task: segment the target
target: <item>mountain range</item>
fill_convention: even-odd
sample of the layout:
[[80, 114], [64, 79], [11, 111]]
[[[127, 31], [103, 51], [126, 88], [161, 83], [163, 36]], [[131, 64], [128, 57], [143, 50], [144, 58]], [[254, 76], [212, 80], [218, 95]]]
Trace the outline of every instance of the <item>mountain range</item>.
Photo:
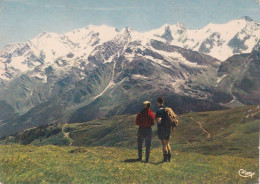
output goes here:
[[[260, 97], [259, 93], [260, 87], [260, 56], [259, 47], [260, 23], [254, 21], [247, 16], [224, 24], [210, 24], [200, 30], [191, 30], [179, 23], [175, 25], [165, 25], [156, 30], [141, 33], [127, 27], [120, 30], [105, 25], [97, 26], [93, 25], [64, 34], [48, 33], [42, 33], [27, 42], [7, 45], [0, 53], [0, 135], [8, 135], [27, 128], [52, 123], [70, 123], [86, 121], [115, 115], [136, 113], [141, 108], [140, 104], [144, 99], [153, 101], [159, 96], [164, 96], [171, 107], [179, 114], [192, 111], [201, 111], [223, 109], [234, 106], [238, 106], [246, 104], [260, 104]], [[154, 103], [151, 108], [155, 109]]]

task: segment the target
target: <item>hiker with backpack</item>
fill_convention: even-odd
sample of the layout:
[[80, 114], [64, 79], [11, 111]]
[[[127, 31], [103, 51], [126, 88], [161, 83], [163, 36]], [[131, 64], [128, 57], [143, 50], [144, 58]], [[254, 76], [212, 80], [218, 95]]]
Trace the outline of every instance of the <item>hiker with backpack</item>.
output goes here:
[[161, 141], [163, 150], [163, 158], [164, 156], [163, 162], [171, 161], [171, 148], [169, 142], [171, 135], [174, 130], [177, 126], [178, 122], [178, 119], [176, 115], [171, 108], [164, 106], [164, 99], [161, 97], [160, 96], [157, 100], [157, 104], [159, 108], [157, 112], [156, 113], [156, 119], [158, 131], [158, 137]]
[[147, 101], [146, 100], [143, 104], [143, 110], [137, 114], [136, 121], [135, 119], [135, 124], [139, 126], [138, 133], [138, 161], [142, 161], [142, 146], [144, 141], [145, 141], [146, 151], [146, 162], [150, 161], [149, 160], [151, 144], [152, 134], [152, 128], [151, 128], [155, 123], [155, 117], [152, 111], [151, 110], [151, 102]]

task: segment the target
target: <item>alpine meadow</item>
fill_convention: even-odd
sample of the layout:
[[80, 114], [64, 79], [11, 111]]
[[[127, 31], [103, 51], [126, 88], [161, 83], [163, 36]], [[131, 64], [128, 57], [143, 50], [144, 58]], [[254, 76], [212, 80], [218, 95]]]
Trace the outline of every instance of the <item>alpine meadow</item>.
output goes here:
[[[122, 1], [113, 0], [109, 3], [102, 0], [94, 1], [54, 1], [4, 0], [0, 4], [0, 36], [4, 45], [0, 50], [0, 184], [71, 184], [140, 183], [155, 184], [254, 184], [259, 183], [260, 74], [260, 25], [259, 8], [260, 3], [256, 1], [251, 7], [250, 0], [232, 2], [223, 1], [207, 3], [200, 0], [193, 2], [171, 1]], [[161, 128], [162, 124], [170, 120], [170, 113], [164, 109], [171, 109], [176, 115], [176, 129], [171, 123], [170, 136]], [[144, 136], [146, 150], [140, 154], [140, 135]], [[18, 38], [22, 33], [27, 40], [19, 42]], [[168, 140], [168, 151], [166, 155], [164, 140]], [[161, 27], [150, 29], [149, 25], [156, 25], [160, 23]], [[231, 11], [223, 13], [225, 7], [229, 7]], [[32, 36], [32, 32], [37, 32], [38, 36]], [[137, 31], [146, 26], [145, 31]], [[179, 12], [175, 7], [181, 7]], [[82, 28], [76, 28], [83, 23]], [[47, 30], [60, 30], [56, 32]], [[222, 14], [213, 15], [218, 12]]]

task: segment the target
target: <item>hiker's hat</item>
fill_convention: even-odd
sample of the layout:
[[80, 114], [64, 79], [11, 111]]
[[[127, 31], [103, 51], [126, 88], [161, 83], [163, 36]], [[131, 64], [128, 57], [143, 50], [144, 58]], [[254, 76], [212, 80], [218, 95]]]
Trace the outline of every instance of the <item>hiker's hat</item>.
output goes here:
[[149, 103], [149, 106], [151, 106], [151, 102], [149, 101], [144, 101], [143, 104], [146, 108], [147, 107]]

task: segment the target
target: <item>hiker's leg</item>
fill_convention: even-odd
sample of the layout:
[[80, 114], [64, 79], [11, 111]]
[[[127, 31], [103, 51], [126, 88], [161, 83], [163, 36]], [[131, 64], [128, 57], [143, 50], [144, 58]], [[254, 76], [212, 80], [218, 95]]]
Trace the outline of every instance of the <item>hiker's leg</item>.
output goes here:
[[168, 152], [167, 145], [167, 141], [164, 139], [161, 140], [163, 147], [163, 157], [164, 157], [163, 161], [166, 162], [167, 162], [168, 158]]
[[151, 143], [152, 135], [152, 129], [148, 129], [147, 132], [145, 140], [146, 148], [146, 161], [148, 162], [150, 154]]
[[166, 154], [168, 153], [167, 140], [163, 139], [161, 139], [162, 145], [163, 153]]
[[141, 129], [139, 127], [138, 134], [138, 141], [137, 139], [138, 143], [138, 158], [141, 159], [142, 159], [142, 151], [143, 137], [142, 133], [143, 133]]
[[167, 140], [167, 148], [168, 152], [167, 157], [168, 155], [168, 160], [170, 163], [171, 159], [171, 149], [169, 140]]
[[167, 149], [168, 153], [171, 153], [171, 149], [169, 140], [165, 141], [167, 142]]

